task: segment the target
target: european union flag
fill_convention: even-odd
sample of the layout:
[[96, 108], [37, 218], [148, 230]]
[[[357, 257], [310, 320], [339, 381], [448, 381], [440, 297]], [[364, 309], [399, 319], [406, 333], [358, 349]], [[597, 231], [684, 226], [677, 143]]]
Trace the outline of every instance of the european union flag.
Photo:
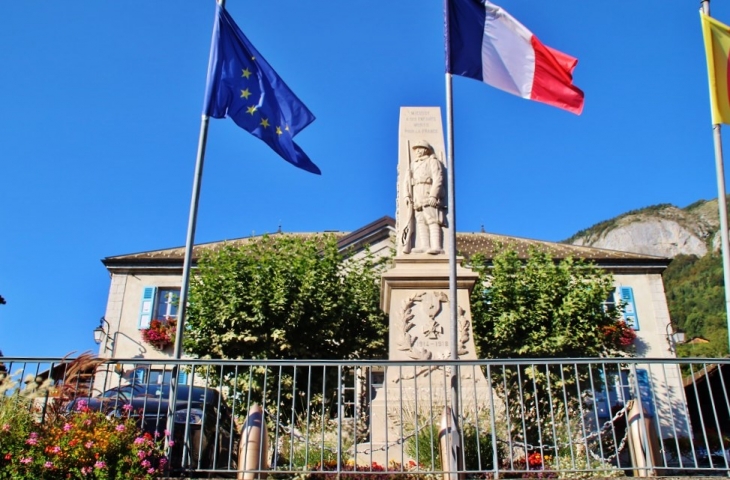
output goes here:
[[294, 136], [313, 121], [315, 117], [290, 89], [244, 35], [225, 9], [217, 4], [217, 19], [213, 35], [213, 49], [208, 74], [204, 110], [206, 115], [216, 118], [224, 118], [227, 114], [239, 126], [265, 142], [285, 160], [302, 169], [320, 175], [320, 170], [293, 140]]

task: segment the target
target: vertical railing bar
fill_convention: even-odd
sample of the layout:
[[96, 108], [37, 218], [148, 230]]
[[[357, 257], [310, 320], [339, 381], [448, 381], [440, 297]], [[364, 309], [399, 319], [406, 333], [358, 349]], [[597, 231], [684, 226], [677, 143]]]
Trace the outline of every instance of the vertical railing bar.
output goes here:
[[529, 470], [529, 463], [527, 460], [529, 456], [529, 448], [526, 424], [526, 417], [527, 413], [525, 404], [523, 388], [522, 387], [522, 364], [517, 364], [517, 383], [518, 387], [520, 410], [521, 414], [522, 432], [523, 444], [525, 459], [525, 470]]
[[[698, 412], [701, 424], [704, 432], [704, 427], [702, 418], [700, 397], [697, 388], [696, 380], [694, 370], [694, 365], [691, 363], [689, 363], [690, 371], [690, 377], [692, 380], [693, 389], [695, 392], [695, 400], [698, 408]], [[694, 435], [689, 435], [690, 445], [694, 463], [694, 469], [700, 468], [699, 467], [695, 450], [696, 450], [694, 439]]]
[[[246, 405], [245, 409], [246, 415], [244, 419], [245, 424], [243, 432], [245, 436], [242, 440], [244, 442], [243, 451], [243, 455], [239, 455], [240, 461], [239, 459], [238, 471], [247, 472], [245, 460], [248, 456], [248, 450], [249, 446], [248, 435], [250, 435], [252, 429], [249, 428], [249, 424], [251, 412], [251, 402], [253, 383], [253, 377], [255, 373], [254, 364], [249, 362], [248, 383], [246, 397]], [[239, 454], [241, 449], [239, 447]]]
[[[198, 454], [197, 469], [201, 469], [203, 442], [203, 436], [205, 431], [204, 427], [207, 414], [208, 396], [206, 392], [203, 399], [202, 412], [201, 434], [198, 447]], [[191, 378], [188, 386], [189, 394], [189, 401], [192, 401], [193, 388], [195, 372], [191, 367]], [[179, 378], [179, 370], [182, 365], [178, 364], [177, 369], [173, 368], [173, 374], [177, 375], [176, 382]], [[215, 466], [215, 449], [214, 452], [214, 459], [213, 466]], [[186, 421], [189, 422], [189, 415]], [[216, 422], [220, 416], [218, 414]], [[206, 379], [206, 388], [207, 386], [207, 377]], [[216, 433], [218, 430], [216, 427]]]
[[[672, 433], [674, 440], [674, 444], [680, 464], [681, 468], [682, 461], [681, 456], [681, 452], [679, 448], [679, 433], [677, 428], [677, 424], [674, 412], [674, 403], [668, 394], [668, 399], [670, 416], [672, 429]], [[667, 373], [667, 363], [662, 363], [663, 376], [667, 385], [667, 391], [669, 391], [669, 385]], [[668, 466], [667, 452], [663, 452], [663, 455], [665, 466]], [[681, 375], [677, 378], [681, 381]], [[678, 365], [675, 365], [677, 368], [678, 370]]]
[[638, 470], [645, 470], [645, 476], [649, 476], [651, 469], [648, 465], [652, 463], [649, 458], [648, 452], [650, 451], [650, 447], [648, 433], [646, 427], [644, 407], [641, 394], [636, 366], [636, 362], [631, 364], [633, 380], [632, 390], [633, 390], [639, 410], [639, 419], [640, 421], [639, 428], [643, 437], [642, 440], [642, 446], [647, 455], [645, 455], [647, 466], [639, 468]]
[[606, 456], [604, 451], [602, 437], [602, 432], [600, 420], [598, 417], [598, 405], [596, 397], [596, 393], [595, 382], [593, 372], [593, 368], [601, 368], [591, 362], [588, 365], [589, 382], [593, 403], [593, 418], [595, 422], [597, 430], [596, 432], [601, 461], [605, 461]]
[[565, 411], [566, 425], [568, 432], [568, 441], [571, 458], [571, 469], [575, 470], [577, 466], [576, 465], [576, 461], [574, 449], [572, 427], [571, 429], [570, 415], [568, 401], [568, 394], [566, 385], [565, 374], [565, 367], [562, 362], [558, 364], [560, 372], [563, 394], [564, 405]]
[[361, 375], [362, 371], [361, 367], [357, 365], [353, 365], [351, 368], [353, 369], [353, 414], [353, 461], [354, 465], [357, 465], [357, 460], [359, 432], [358, 433], [359, 421], [362, 407], [361, 405], [361, 397], [360, 393], [362, 386], [362, 380]]
[[297, 390], [297, 374], [299, 369], [299, 365], [294, 365], [293, 368], [292, 397], [292, 406], [290, 426], [290, 435], [289, 444], [290, 448], [289, 459], [289, 470], [293, 470], [294, 454], [294, 447], [296, 427], [296, 398], [298, 393]]
[[[692, 376], [696, 394], [697, 396], [697, 412], [700, 418], [700, 424], [702, 427], [702, 436], [705, 441], [705, 450], [707, 450], [708, 458], [710, 455], [710, 442], [707, 436], [707, 431], [705, 425], [705, 418], [702, 412], [702, 404], [700, 401], [699, 391], [697, 389], [697, 380]], [[705, 372], [705, 379], [707, 379], [707, 364], [703, 362], [702, 368]], [[698, 463], [695, 463], [695, 467], [699, 469], [700, 467]], [[712, 463], [709, 464], [712, 466]]]
[[[544, 459], [544, 443], [542, 433], [542, 421], [540, 413], [538, 393], [536, 378], [536, 367], [534, 363], [530, 363], [530, 367], [532, 370], [532, 379], [534, 399], [535, 404], [536, 418], [538, 431], [538, 435], [539, 447], [541, 459]], [[528, 468], [529, 470], [529, 462], [527, 462]], [[544, 469], [544, 463], [543, 466]]]
[[514, 450], [512, 438], [512, 428], [513, 428], [510, 411], [509, 390], [507, 384], [507, 364], [502, 364], [502, 376], [504, 392], [505, 409], [507, 424], [507, 437], [508, 441], [510, 470], [514, 470], [514, 455], [513, 457]]
[[312, 376], [312, 367], [311, 363], [308, 367], [307, 396], [306, 413], [306, 424], [305, 447], [305, 453], [304, 466], [308, 471], [309, 461], [309, 437], [310, 433], [311, 411], [311, 398]]
[[491, 434], [492, 438], [492, 458], [494, 473], [494, 480], [499, 480], [499, 471], [498, 444], [496, 428], [496, 408], [494, 398], [494, 392], [492, 384], [491, 364], [486, 364], [487, 374], [486, 378], [487, 382], [487, 389], [489, 405]]
[[[618, 468], [621, 468], [621, 464], [619, 452], [619, 443], [616, 434], [615, 424], [613, 420], [613, 415], [610, 392], [609, 379], [611, 378], [607, 370], [606, 362], [602, 362], [601, 366], [603, 373], [604, 383], [605, 381], [604, 389], [606, 393], [606, 400], [608, 411], [608, 416], [610, 423], [611, 435], [612, 435], [615, 452], [616, 463]], [[619, 367], [617, 364], [617, 370]], [[601, 424], [601, 430], [603, 427]]]
[[[403, 446], [404, 431], [403, 406], [403, 386], [402, 365], [399, 365], [399, 377], [401, 380], [399, 383], [399, 405], [400, 423], [399, 427], [400, 433], [399, 439], [401, 446], [400, 450], [401, 456], [400, 460], [402, 465], [404, 457]], [[414, 386], [416, 380], [414, 377]], [[417, 417], [417, 409], [415, 413]], [[389, 465], [388, 461], [385, 465]]]
[[[264, 438], [267, 434], [267, 424], [266, 420], [267, 414], [267, 397], [268, 377], [269, 367], [267, 363], [261, 367], [264, 369], [264, 377], [262, 395], [262, 404], [261, 408], [262, 412], [261, 421], [261, 427], [259, 433], [259, 440], [258, 444], [259, 450], [257, 454], [257, 463], [259, 467], [256, 471], [258, 476], [263, 475], [263, 466], [261, 461], [262, 455], [261, 451], [264, 444]], [[264, 452], [263, 455], [265, 459], [268, 452]]]
[[[416, 449], [415, 447], [416, 456], [415, 461], [418, 466], [420, 463], [420, 448], [419, 436], [420, 420], [418, 414], [418, 398], [417, 375], [417, 368], [414, 364], [413, 369], [413, 376], [416, 388], [414, 390], [414, 401], [415, 405], [414, 420], [414, 438]], [[401, 465], [401, 469], [403, 469], [404, 462], [402, 460]], [[403, 448], [400, 450], [403, 451]], [[401, 401], [402, 403], [402, 396]]]
[[[725, 400], [725, 407], [728, 412], [730, 412], [730, 402], [728, 399], [728, 391], [723, 378], [722, 366], [728, 364], [718, 363], [717, 365], [718, 375], [721, 385], [721, 389], [723, 393]], [[720, 448], [723, 452], [726, 452], [724, 436], [719, 434]], [[727, 455], [723, 455], [725, 462], [725, 468], [730, 468], [728, 464], [729, 459]], [[721, 431], [718, 425], [718, 432], [722, 432]]]
[[[709, 440], [707, 436], [706, 427], [702, 413], [702, 409], [699, 407], [700, 416], [702, 420], [702, 428], [703, 434], [705, 441], [705, 450], [706, 448], [709, 464], [709, 468], [712, 469], [714, 468], [712, 457], [712, 449]], [[715, 412], [712, 392], [712, 387], [710, 383], [710, 379], [708, 375], [707, 364], [705, 361], [702, 369], [704, 373], [705, 382], [707, 386], [708, 394], [709, 399], [710, 397], [710, 404], [712, 408], [713, 415], [717, 416]]]
[[[435, 438], [434, 437], [434, 422], [433, 403], [434, 397], [432, 376], [430, 371], [428, 376], [429, 392], [429, 415], [428, 424], [429, 431], [428, 433], [430, 441], [430, 470], [433, 472], [436, 468], [436, 459], [434, 445]], [[420, 463], [418, 468], [420, 471]]]
[[337, 386], [337, 419], [338, 417], [337, 426], [338, 431], [337, 436], [337, 471], [340, 472], [342, 463], [342, 418], [344, 414], [344, 393], [342, 385], [342, 363], [337, 363], [337, 377], [338, 381]]
[[[231, 419], [228, 431], [228, 458], [226, 464], [226, 469], [230, 471], [233, 454], [232, 450], [233, 446], [233, 437], [234, 439], [233, 429], [234, 425], [236, 396], [235, 394], [237, 385], [237, 373], [238, 365], [234, 365], [233, 367], [235, 374], [234, 379], [234, 394], [229, 399], [232, 418]], [[219, 375], [218, 384], [221, 389], [221, 393], [220, 397], [222, 398], [224, 375], [225, 366], [221, 366], [219, 370], [218, 369]]]
[[281, 363], [279, 366], [279, 373], [277, 377], [277, 407], [275, 423], [274, 427], [275, 437], [273, 447], [274, 452], [272, 465], [271, 467], [275, 470], [278, 464], [279, 450], [279, 432], [280, 424], [279, 420], [281, 415], [281, 384], [283, 376], [283, 366]]
[[[663, 466], [667, 465], [666, 451], [661, 426], [663, 417], [659, 408], [660, 400], [658, 391], [655, 387], [654, 376], [654, 365], [649, 365], [647, 369], [648, 375], [648, 380], [651, 397], [654, 404], [655, 426], [656, 433], [659, 440]], [[664, 375], [663, 387], [664, 392], [669, 392], [669, 385], [667, 381], [666, 375]], [[669, 405], [670, 415], [671, 413], [671, 404], [668, 397], [667, 402]], [[658, 465], [654, 464], [653, 466], [656, 474]], [[664, 363], [659, 366], [663, 367]], [[660, 386], [663, 384], [659, 381]]]
[[[320, 464], [324, 467], [325, 463], [324, 459], [325, 449], [325, 431], [326, 413], [325, 409], [326, 405], [326, 366], [322, 366], [322, 404], [320, 422], [321, 435], [320, 452]], [[339, 477], [339, 464], [337, 467], [337, 473]]]
[[[722, 446], [722, 430], [718, 423], [718, 415], [712, 391], [711, 379], [708, 374], [707, 369], [705, 364], [705, 376], [708, 387], [710, 403], [712, 411], [714, 418], [715, 427], [718, 434], [718, 438]], [[710, 463], [710, 468], [714, 468], [712, 457], [713, 456], [708, 444], [708, 455]], [[722, 372], [719, 368], [719, 363], [718, 365], [718, 376], [722, 379]], [[723, 455], [726, 465], [727, 463], [727, 458]], [[724, 452], [724, 448], [720, 449]]]
[[[370, 393], [372, 386], [372, 371], [373, 367], [372, 366], [368, 368], [368, 384], [367, 382], [368, 390], [368, 399], [369, 411], [368, 415], [369, 433], [369, 441], [370, 445], [369, 450], [369, 465], [372, 470], [373, 458], [373, 430], [372, 425], [373, 415], [372, 400], [370, 397]], [[384, 380], [383, 391], [385, 391], [385, 386], [387, 386], [384, 375]], [[386, 371], [385, 366], [383, 369], [384, 373]], [[387, 431], [387, 422], [386, 424], [386, 433]], [[386, 434], [386, 443], [387, 441], [387, 432]]]
[[[389, 453], [389, 421], [388, 398], [388, 390], [389, 392], [387, 376], [389, 366], [386, 366], [384, 378], [384, 383], [383, 390], [385, 394], [384, 397], [384, 404], [385, 434], [385, 464], [388, 465], [389, 463], [388, 455]], [[399, 377], [398, 382], [400, 383], [401, 379]], [[371, 466], [372, 464], [372, 457], [371, 459]]]
[[[188, 449], [188, 444], [190, 440], [191, 435], [190, 428], [190, 416], [192, 405], [192, 390], [190, 386], [188, 386], [188, 396], [186, 404], [186, 413], [185, 424], [183, 448], [183, 458], [186, 458], [186, 453]], [[191, 385], [195, 383], [194, 382], [195, 372], [192, 372], [190, 381]], [[177, 369], [173, 368], [170, 375], [177, 374]], [[164, 381], [164, 372], [165, 366], [163, 366], [163, 383]], [[171, 377], [171, 385], [173, 380]], [[187, 454], [192, 456], [192, 453]], [[200, 468], [199, 464], [197, 468]], [[198, 464], [200, 460], [198, 459]], [[149, 377], [148, 382], [149, 384]], [[173, 420], [174, 423], [174, 417]]]
[[[444, 407], [448, 406], [452, 414], [452, 418], [455, 415], [453, 411], [454, 404], [449, 402], [454, 399], [449, 394], [449, 376], [447, 371], [449, 367], [443, 364], [443, 379], [442, 383], [444, 388]], [[451, 459], [450, 453], [453, 447], [452, 442], [454, 437], [450, 434], [446, 434], [446, 451], [442, 453], [448, 455]], [[452, 474], [452, 466], [449, 461], [449, 474]], [[455, 427], [451, 421], [452, 430]], [[451, 478], [451, 476], [447, 474], [446, 478]], [[442, 456], [442, 464], [445, 462]], [[445, 407], [443, 411], [445, 412]], [[447, 422], [451, 420], [450, 418]]]
[[586, 418], [581, 395], [580, 374], [577, 362], [573, 364], [573, 368], [575, 379], [576, 396], [578, 405], [578, 409], [580, 413], [580, 419], [581, 429], [585, 451], [587, 470], [592, 470], [592, 463], [588, 442], [588, 433], [586, 423]]
[[[476, 383], [478, 376], [476, 368], [477, 368], [477, 363], [472, 363], [472, 377], [474, 408], [475, 435], [477, 458], [477, 470], [481, 472], [484, 468], [481, 457], [481, 444], [480, 440], [481, 436], [480, 427], [480, 419], [479, 415], [480, 411]], [[465, 461], [464, 466], [466, 471], [466, 462]], [[480, 372], [481, 374], [481, 367]]]
[[457, 396], [458, 400], [458, 408], [460, 417], [456, 417], [457, 421], [455, 427], [460, 436], [461, 450], [461, 457], [462, 463], [458, 475], [464, 477], [467, 466], [466, 468], [466, 458], [465, 454], [466, 448], [466, 441], [464, 425], [465, 418], [464, 392], [464, 388], [461, 377], [461, 365], [457, 364], [456, 371], [459, 381], [459, 388]]
[[[556, 421], [554, 409], [554, 403], [552, 391], [552, 384], [551, 379], [550, 364], [546, 363], [545, 365], [546, 371], [546, 379], [548, 396], [550, 408], [550, 418], [552, 426], [554, 458], [559, 462], [559, 439], [556, 427]], [[544, 456], [543, 458], [543, 466], [544, 464]]]

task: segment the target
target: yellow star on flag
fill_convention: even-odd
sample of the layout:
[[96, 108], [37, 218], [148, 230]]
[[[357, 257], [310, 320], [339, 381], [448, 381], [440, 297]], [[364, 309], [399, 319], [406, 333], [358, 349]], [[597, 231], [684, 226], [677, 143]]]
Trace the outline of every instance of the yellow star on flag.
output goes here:
[[257, 110], [256, 106], [250, 106], [248, 107], [247, 108], [247, 113], [253, 115], [256, 110]]
[[280, 126], [277, 126], [276, 129], [276, 133], [279, 135], [281, 135], [283, 132]]
[[248, 79], [250, 77], [251, 73], [252, 72], [247, 69], [249, 68], [244, 68], [242, 72], [242, 76]]
[[241, 98], [243, 98], [247, 99], [251, 94], [251, 93], [247, 87], [245, 90], [241, 90]]
[[261, 125], [265, 128], [266, 128], [270, 125], [268, 121], [268, 119], [264, 118], [261, 121], [260, 125]]

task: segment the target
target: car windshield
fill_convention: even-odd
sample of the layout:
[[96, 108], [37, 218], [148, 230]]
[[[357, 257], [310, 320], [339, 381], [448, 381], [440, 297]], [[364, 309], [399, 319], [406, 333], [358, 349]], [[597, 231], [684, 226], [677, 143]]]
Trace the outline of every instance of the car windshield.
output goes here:
[[[170, 393], [170, 384], [136, 384], [118, 387], [105, 391], [101, 396], [105, 398], [121, 399], [125, 401], [129, 401], [133, 398], [158, 398], [164, 400], [168, 400]], [[178, 401], [185, 400], [190, 396], [191, 390], [189, 386], [181, 385], [178, 390], [177, 397]], [[198, 401], [203, 400], [206, 396], [206, 389], [199, 387], [192, 387], [193, 400]], [[214, 391], [208, 391], [209, 395], [215, 393]]]

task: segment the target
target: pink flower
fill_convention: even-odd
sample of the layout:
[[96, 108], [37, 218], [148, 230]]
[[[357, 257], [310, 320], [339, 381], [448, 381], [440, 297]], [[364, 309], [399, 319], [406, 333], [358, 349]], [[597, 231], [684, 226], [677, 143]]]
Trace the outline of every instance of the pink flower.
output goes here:
[[34, 438], [32, 437], [27, 440], [26, 441], [25, 443], [29, 445], [36, 445], [38, 442], [37, 438]]
[[147, 453], [143, 451], [139, 451], [137, 454], [137, 456], [141, 459], [145, 458], [146, 454]]
[[11, 426], [10, 425], [6, 423], [7, 424], [3, 424], [2, 429], [2, 431], [6, 432], [10, 430]]
[[53, 463], [49, 461], [47, 461], [46, 463], [45, 461], [44, 467], [47, 468], [51, 468], [53, 467]]
[[115, 427], [115, 430], [119, 432], [123, 432], [125, 429], [125, 425], [121, 424]]
[[94, 442], [93, 441], [89, 441], [84, 444], [85, 448], [89, 449], [93, 447], [94, 446]]
[[169, 441], [169, 446], [172, 447], [174, 446], [175, 442], [172, 440]]
[[167, 437], [171, 436], [170, 435], [170, 431], [166, 429], [164, 431], [164, 435]]
[[155, 469], [153, 468], [149, 468], [147, 471], [148, 474], [153, 474], [155, 473]]
[[70, 431], [72, 429], [72, 425], [69, 423], [65, 423], [63, 427], [63, 431], [66, 432]]
[[20, 463], [23, 464], [28, 464], [32, 462], [32, 457], [23, 457], [25, 458], [21, 458]]
[[55, 446], [50, 449], [51, 453], [59, 453], [61, 450], [60, 446]]
[[94, 467], [98, 469], [102, 469], [106, 467], [106, 466], [105, 462], [101, 461], [97, 461], [94, 465]]
[[80, 411], [86, 409], [88, 406], [88, 402], [85, 400], [79, 400], [76, 405], [76, 409]]
[[91, 419], [88, 419], [84, 421], [84, 425], [88, 426], [91, 425], [92, 422]]
[[92, 472], [92, 468], [90, 467], [82, 467], [81, 470], [82, 475], [87, 475]]
[[159, 459], [159, 463], [160, 467], [165, 467], [163, 466], [167, 463], [167, 459], [164, 457], [163, 457]]
[[145, 443], [145, 439], [142, 437], [136, 437], [133, 443], [136, 445], [141, 445]]
[[131, 404], [126, 404], [124, 405], [123, 405], [122, 409], [127, 412], [131, 411], [133, 408]]
[[151, 464], [148, 460], [144, 460], [141, 462], [141, 466], [145, 468], [147, 468], [151, 466]]
[[38, 437], [38, 433], [34, 432], [31, 432], [29, 436], [33, 439], [37, 439]]

